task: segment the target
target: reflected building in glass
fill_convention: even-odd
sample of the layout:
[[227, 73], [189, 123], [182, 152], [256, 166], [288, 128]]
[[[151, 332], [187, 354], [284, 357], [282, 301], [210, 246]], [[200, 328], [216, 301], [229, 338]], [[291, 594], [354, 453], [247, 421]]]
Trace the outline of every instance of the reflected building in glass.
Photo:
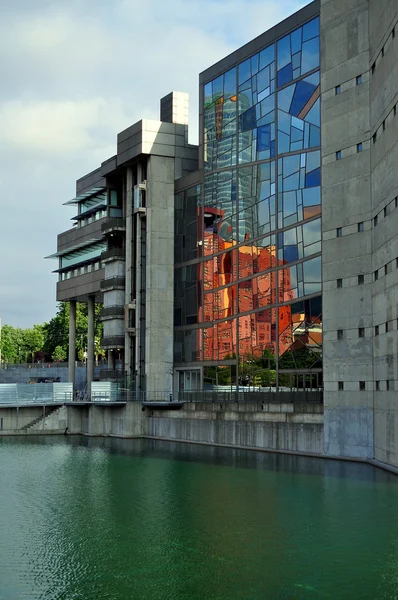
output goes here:
[[201, 74], [200, 163], [203, 168], [198, 174], [196, 185], [178, 193], [176, 198], [175, 333], [174, 355], [176, 371], [186, 371], [184, 377], [177, 376], [184, 389], [192, 388], [193, 371], [200, 373], [200, 385], [260, 385], [266, 383], [278, 386], [297, 385], [305, 373], [311, 372], [314, 385], [321, 385], [322, 376], [321, 226], [320, 45], [320, 24], [314, 3], [295, 16], [303, 18], [302, 24], [279, 36], [272, 30]]

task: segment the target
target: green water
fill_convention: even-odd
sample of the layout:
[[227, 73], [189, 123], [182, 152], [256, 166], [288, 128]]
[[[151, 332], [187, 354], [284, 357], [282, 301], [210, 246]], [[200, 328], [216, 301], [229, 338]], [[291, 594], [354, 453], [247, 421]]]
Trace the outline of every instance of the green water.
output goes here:
[[139, 440], [101, 440], [51, 437], [34, 439], [0, 438], [0, 600], [120, 600], [263, 600], [294, 599], [367, 600], [398, 598], [398, 478], [366, 465]]

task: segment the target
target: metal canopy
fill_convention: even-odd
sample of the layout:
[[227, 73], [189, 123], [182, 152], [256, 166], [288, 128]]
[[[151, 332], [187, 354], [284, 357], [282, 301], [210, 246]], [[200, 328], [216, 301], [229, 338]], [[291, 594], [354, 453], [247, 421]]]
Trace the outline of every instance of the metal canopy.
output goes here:
[[62, 204], [64, 205], [68, 205], [77, 204], [82, 201], [86, 200], [86, 199], [99, 193], [106, 190], [108, 188], [104, 187], [94, 187], [84, 193], [79, 195], [72, 199]]

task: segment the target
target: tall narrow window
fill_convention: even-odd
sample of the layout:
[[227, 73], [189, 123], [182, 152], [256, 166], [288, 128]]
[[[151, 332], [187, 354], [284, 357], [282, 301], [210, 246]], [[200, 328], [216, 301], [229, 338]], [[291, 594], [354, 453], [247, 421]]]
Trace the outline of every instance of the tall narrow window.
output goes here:
[[344, 389], [344, 382], [342, 381], [338, 381], [338, 389], [339, 391], [343, 391]]
[[379, 327], [377, 324], [375, 327], [375, 336], [378, 336], [379, 334]]
[[359, 275], [358, 278], [358, 285], [363, 285], [364, 283], [364, 275]]
[[342, 329], [338, 329], [340, 330], [337, 330], [337, 338], [338, 340], [342, 340], [344, 336], [343, 334], [343, 330]]
[[380, 382], [381, 381], [377, 380], [375, 382], [375, 387], [376, 391], [380, 391]]
[[340, 160], [342, 157], [342, 151], [340, 150], [336, 152], [336, 160]]
[[359, 387], [360, 391], [364, 391], [366, 390], [366, 386], [365, 381], [360, 381], [359, 383]]
[[362, 75], [360, 75], [356, 77], [356, 85], [358, 85], [362, 84]]
[[374, 227], [376, 227], [378, 223], [378, 216], [376, 215], [373, 220]]
[[359, 328], [358, 331], [358, 337], [360, 338], [364, 338], [365, 336], [365, 329], [363, 328]]
[[343, 286], [343, 282], [341, 278], [339, 279], [337, 279], [337, 288], [342, 288]]
[[378, 271], [377, 269], [374, 273], [374, 280], [377, 281], [378, 279], [378, 274], [379, 276]]
[[357, 150], [358, 154], [360, 151], [361, 153], [363, 149], [363, 145], [362, 143], [358, 143], [357, 146]]
[[340, 227], [339, 226], [336, 230], [336, 237], [342, 237], [342, 228]]
[[335, 95], [337, 95], [341, 93], [341, 86], [339, 85], [338, 84], [335, 88]]
[[364, 222], [359, 222], [358, 225], [358, 232], [363, 232], [364, 230]]

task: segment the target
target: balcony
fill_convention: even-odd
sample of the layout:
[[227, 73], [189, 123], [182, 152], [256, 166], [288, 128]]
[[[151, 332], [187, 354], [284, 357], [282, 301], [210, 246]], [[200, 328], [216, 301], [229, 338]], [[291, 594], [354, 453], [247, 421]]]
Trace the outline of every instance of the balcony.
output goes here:
[[116, 306], [105, 307], [101, 310], [100, 315], [100, 317], [102, 321], [115, 319], [124, 319], [124, 306], [120, 306], [114, 305]]
[[114, 290], [124, 290], [125, 288], [125, 277], [113, 277], [101, 281], [100, 287], [102, 292], [104, 292]]
[[125, 339], [124, 336], [106, 336], [108, 337], [103, 337], [101, 341], [101, 347], [104, 349], [117, 349], [124, 348], [125, 343]]
[[125, 232], [126, 228], [125, 219], [120, 217], [108, 218], [102, 223], [101, 230], [104, 235], [116, 232]]
[[105, 251], [101, 253], [101, 259], [102, 263], [113, 262], [111, 261], [121, 260], [125, 261], [125, 253], [124, 249], [115, 247]]

